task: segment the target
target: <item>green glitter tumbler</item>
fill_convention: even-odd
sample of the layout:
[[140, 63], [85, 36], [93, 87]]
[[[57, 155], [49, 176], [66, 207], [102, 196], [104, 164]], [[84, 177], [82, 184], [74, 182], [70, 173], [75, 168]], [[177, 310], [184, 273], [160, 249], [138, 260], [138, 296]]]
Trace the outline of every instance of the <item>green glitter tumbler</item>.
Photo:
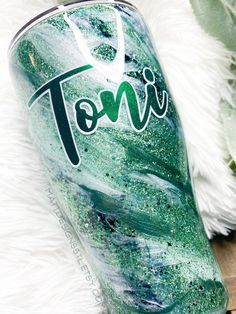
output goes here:
[[189, 172], [185, 143], [179, 118], [157, 58], [150, 34], [141, 16], [133, 6], [123, 1], [82, 1], [55, 8], [46, 12], [29, 23], [17, 34], [10, 47], [10, 65], [12, 76], [27, 114], [32, 137], [41, 155], [57, 200], [60, 207], [71, 223], [90, 263], [100, 281], [108, 311], [113, 314], [145, 313], [200, 314], [222, 314], [226, 312], [227, 294], [195, 204]]

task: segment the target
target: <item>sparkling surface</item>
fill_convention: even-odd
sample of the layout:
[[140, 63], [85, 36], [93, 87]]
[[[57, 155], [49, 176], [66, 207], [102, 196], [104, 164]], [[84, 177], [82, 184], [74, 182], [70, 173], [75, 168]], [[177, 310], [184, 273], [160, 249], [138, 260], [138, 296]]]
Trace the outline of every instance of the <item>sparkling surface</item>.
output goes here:
[[[117, 85], [103, 77], [95, 69], [63, 84], [63, 89], [72, 128], [82, 161], [81, 165], [78, 169], [72, 168], [65, 156], [56, 128], [48, 95], [41, 98], [28, 114], [30, 129], [35, 143], [41, 154], [58, 202], [70, 220], [100, 281], [109, 311], [116, 314], [141, 313], [171, 313], [222, 314], [226, 312], [227, 294], [214, 259], [194, 202], [182, 130], [178, 116], [171, 98], [167, 115], [163, 120], [152, 116], [146, 130], [141, 133], [134, 132], [129, 123], [124, 104], [119, 122], [116, 126], [104, 121], [92, 136], [83, 136], [76, 127], [73, 112], [73, 105], [80, 97], [89, 97], [99, 106], [98, 93], [106, 88], [116, 92]], [[123, 79], [132, 83], [144, 109], [145, 89], [142, 74], [144, 68], [149, 67], [155, 73], [156, 87], [160, 95], [163, 90], [168, 90], [146, 27], [142, 19], [135, 10], [123, 5], [113, 5], [90, 5], [70, 10], [66, 13], [81, 30], [94, 57], [101, 62], [112, 62], [115, 58], [117, 50], [117, 33], [115, 16], [110, 7], [116, 8], [121, 15], [125, 37], [125, 71]], [[62, 12], [41, 22], [24, 34], [11, 51], [11, 67], [16, 86], [27, 111], [27, 103], [34, 92], [49, 80], [62, 73], [87, 63], [76, 42], [72, 31], [64, 19]]]

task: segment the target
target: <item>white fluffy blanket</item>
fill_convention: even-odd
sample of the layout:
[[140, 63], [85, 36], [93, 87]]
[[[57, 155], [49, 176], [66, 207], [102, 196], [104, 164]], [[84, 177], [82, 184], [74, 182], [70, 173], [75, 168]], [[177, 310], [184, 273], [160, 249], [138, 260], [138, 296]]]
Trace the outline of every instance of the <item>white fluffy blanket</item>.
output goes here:
[[[1, 86], [0, 93], [0, 209], [0, 314], [57, 314], [100, 313], [102, 306], [97, 283], [95, 278], [88, 280], [88, 267], [76, 245], [73, 235], [66, 224], [59, 218], [58, 210], [51, 194], [37, 154], [31, 143], [26, 123], [22, 115], [8, 74], [7, 59], [7, 47], [12, 36], [17, 29], [36, 14], [56, 4], [56, 0], [0, 0], [0, 61], [1, 69], [0, 82]], [[236, 182], [225, 161], [227, 154], [219, 111], [220, 98], [231, 99], [231, 92], [227, 81], [230, 77], [229, 71], [230, 53], [218, 42], [203, 32], [195, 19], [188, 0], [132, 0], [141, 9], [154, 34], [159, 56], [182, 120], [185, 132], [198, 203], [209, 237], [215, 232], [227, 234], [227, 229], [236, 227]]]

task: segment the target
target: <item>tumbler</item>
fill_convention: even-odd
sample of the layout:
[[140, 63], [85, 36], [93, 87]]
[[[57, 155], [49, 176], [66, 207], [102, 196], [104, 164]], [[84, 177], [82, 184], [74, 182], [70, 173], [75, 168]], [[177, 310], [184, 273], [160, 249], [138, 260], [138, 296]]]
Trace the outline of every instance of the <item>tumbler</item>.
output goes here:
[[56, 199], [63, 213], [73, 227], [86, 257], [100, 282], [108, 313], [121, 314], [139, 313], [206, 314], [222, 314], [226, 312], [228, 297], [218, 266], [214, 258], [195, 202], [183, 133], [179, 117], [160, 65], [150, 33], [143, 18], [135, 7], [124, 1], [92, 1], [88, 0], [59, 6], [47, 11], [34, 19], [22, 28], [12, 41], [9, 51], [11, 75], [25, 112], [32, 138], [39, 152]]

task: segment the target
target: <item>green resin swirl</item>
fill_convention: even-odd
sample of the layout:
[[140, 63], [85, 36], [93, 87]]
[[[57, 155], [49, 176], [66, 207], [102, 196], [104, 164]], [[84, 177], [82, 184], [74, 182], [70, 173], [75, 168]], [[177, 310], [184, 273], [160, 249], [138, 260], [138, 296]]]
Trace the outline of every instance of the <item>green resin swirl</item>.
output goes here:
[[[114, 125], [104, 118], [96, 131], [90, 135], [85, 135], [78, 131], [73, 109], [79, 98], [90, 98], [99, 107], [98, 94], [104, 90], [116, 91], [119, 85], [104, 77], [95, 68], [63, 83], [64, 98], [72, 132], [81, 157], [81, 165], [76, 168], [69, 163], [57, 130], [48, 93], [38, 100], [31, 110], [27, 110], [27, 104], [36, 90], [51, 80], [65, 72], [88, 64], [86, 57], [81, 51], [74, 33], [67, 23], [63, 11], [45, 19], [24, 33], [10, 51], [12, 75], [28, 114], [31, 133], [35, 143], [40, 152], [58, 203], [73, 226], [88, 258], [99, 279], [109, 312], [116, 314], [136, 313], [211, 314], [222, 314], [226, 312], [227, 294], [215, 261], [194, 201], [182, 129], [176, 109], [170, 95], [167, 115], [160, 120], [152, 114], [145, 130], [136, 133], [131, 127], [126, 106], [122, 103], [119, 121]], [[148, 68], [155, 74], [155, 86], [161, 99], [162, 92], [168, 90], [147, 29], [141, 17], [133, 7], [122, 4], [89, 4], [67, 9], [67, 15], [80, 30], [84, 37], [94, 58], [99, 62], [107, 64], [114, 62], [118, 48], [118, 34], [114, 9], [121, 15], [125, 41], [125, 68], [122, 80], [130, 83], [134, 87], [143, 110], [146, 96], [143, 69]]]

